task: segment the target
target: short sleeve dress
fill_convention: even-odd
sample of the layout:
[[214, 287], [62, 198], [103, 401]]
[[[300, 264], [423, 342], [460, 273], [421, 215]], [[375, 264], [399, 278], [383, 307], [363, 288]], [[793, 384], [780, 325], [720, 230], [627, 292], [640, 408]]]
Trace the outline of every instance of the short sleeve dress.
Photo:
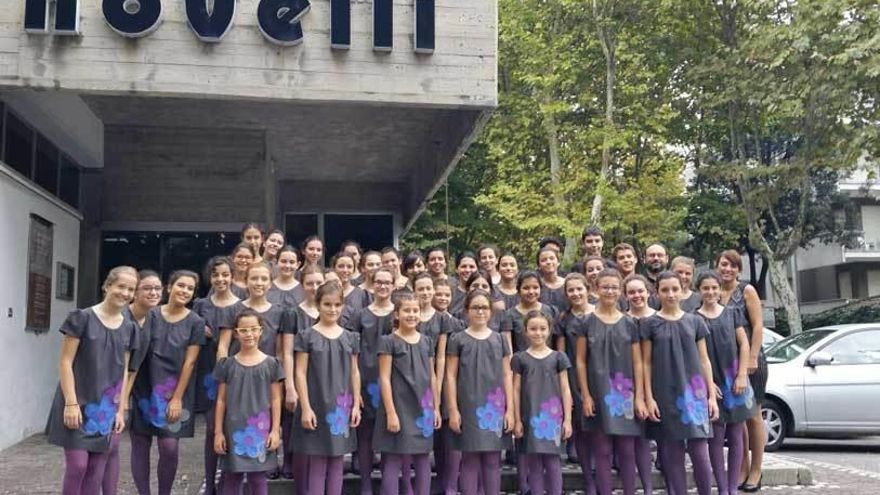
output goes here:
[[518, 292], [514, 292], [513, 294], [509, 294], [505, 293], [496, 287], [497, 292], [501, 297], [505, 304], [505, 308], [506, 310], [514, 307], [518, 304], [520, 299]]
[[[500, 332], [511, 332], [513, 347], [513, 352], [518, 352], [526, 350], [529, 346], [528, 340], [525, 335], [525, 323], [524, 319], [526, 315], [522, 314], [515, 306], [506, 310], [502, 315]], [[555, 330], [553, 323], [558, 319], [558, 311], [556, 307], [546, 303], [541, 303], [539, 311], [546, 316], [551, 325], [550, 330]], [[549, 341], [547, 345], [553, 345]]]
[[751, 384], [747, 383], [746, 388], [742, 394], [736, 395], [733, 390], [735, 381], [739, 368], [739, 347], [736, 341], [736, 328], [744, 326], [744, 318], [741, 312], [737, 309], [726, 306], [716, 318], [710, 318], [700, 312], [696, 313], [706, 322], [709, 332], [707, 340], [707, 350], [712, 366], [714, 383], [721, 389], [722, 396], [718, 401], [720, 421], [724, 423], [730, 423], [741, 422], [753, 416], [757, 410], [757, 406]]
[[240, 286], [234, 283], [230, 283], [230, 291], [234, 294], [241, 300], [244, 300], [248, 298], [248, 293], [247, 289]]
[[708, 414], [708, 386], [703, 377], [697, 342], [707, 337], [708, 329], [700, 316], [685, 312], [679, 320], [667, 320], [657, 314], [641, 319], [642, 337], [652, 342], [652, 392], [660, 410], [661, 423], [648, 423], [648, 437], [660, 440], [682, 440], [692, 438], [711, 438], [711, 431]]
[[60, 328], [62, 334], [80, 340], [72, 365], [76, 399], [82, 415], [82, 426], [78, 429], [68, 429], [64, 424], [65, 399], [59, 383], [51, 406], [46, 428], [49, 442], [65, 448], [100, 453], [108, 450], [110, 440], [121, 395], [125, 368], [125, 354], [131, 352], [137, 344], [133, 322], [125, 317], [118, 328], [107, 328], [91, 308], [72, 310]]
[[372, 298], [368, 292], [355, 285], [349, 294], [344, 297], [344, 305], [352, 311], [356, 311], [368, 306], [372, 303]]
[[[150, 337], [142, 325], [140, 325], [131, 312], [130, 307], [126, 307], [123, 312], [124, 317], [134, 324], [134, 333], [133, 338], [136, 342], [130, 356], [129, 365], [129, 372], [134, 372], [138, 371], [149, 349]], [[146, 325], [146, 320], [149, 316], [149, 313], [145, 316], [144, 325]]]
[[557, 313], [566, 310], [568, 306], [568, 302], [565, 293], [564, 285], [554, 289], [546, 286], [542, 280], [541, 285], [540, 301], [547, 305], [553, 306], [557, 311]]
[[569, 374], [569, 384], [573, 402], [572, 424], [574, 428], [581, 429], [582, 425], [580, 419], [582, 412], [582, 400], [579, 389], [576, 368], [576, 346], [578, 337], [584, 334], [584, 328], [585, 322], [589, 314], [585, 315], [577, 315], [568, 311], [560, 316], [555, 325], [554, 333], [564, 337], [565, 341], [565, 353], [570, 362], [571, 366], [568, 370]]
[[504, 379], [503, 358], [511, 354], [506, 340], [500, 333], [492, 332], [486, 339], [477, 339], [465, 330], [452, 335], [447, 344], [447, 356], [458, 356], [457, 393], [457, 400], [461, 417], [461, 435], [450, 431], [450, 444], [452, 449], [467, 452], [488, 452], [505, 450], [512, 447], [511, 437], [503, 432], [503, 419], [506, 412], [506, 397], [504, 387]]
[[431, 339], [432, 345], [436, 353], [436, 348], [438, 344], [440, 335], [449, 334], [449, 320], [442, 314], [435, 311], [431, 318], [426, 321], [420, 322], [418, 326], [418, 330], [420, 334]]
[[223, 428], [227, 443], [227, 454], [221, 457], [221, 468], [227, 472], [252, 472], [269, 471], [276, 467], [275, 457], [268, 454], [267, 447], [268, 436], [272, 427], [271, 396], [271, 384], [284, 380], [284, 372], [280, 363], [273, 356], [268, 356], [258, 364], [246, 366], [233, 357], [229, 357], [218, 363], [214, 372], [216, 380], [227, 385], [226, 406]]
[[585, 417], [580, 413], [583, 428], [589, 430], [600, 428], [608, 435], [618, 435], [639, 436], [643, 435], [643, 423], [637, 420], [634, 413], [635, 385], [632, 345], [640, 341], [638, 324], [632, 317], [624, 315], [617, 321], [611, 324], [605, 323], [596, 314], [592, 314], [585, 320], [584, 335], [587, 340], [587, 373], [589, 388], [595, 407], [596, 414], [592, 417]]
[[691, 313], [695, 312], [702, 304], [702, 300], [700, 294], [696, 291], [692, 291], [689, 297], [680, 301], [680, 306], [682, 310], [686, 312]]
[[302, 284], [298, 284], [294, 287], [290, 289], [282, 289], [273, 284], [267, 292], [267, 300], [274, 305], [278, 305], [285, 310], [289, 310], [294, 308], [300, 304], [304, 298], [304, 293]]
[[562, 425], [564, 418], [564, 410], [558, 373], [569, 370], [572, 366], [566, 355], [557, 351], [553, 351], [543, 358], [537, 358], [526, 351], [515, 353], [511, 361], [511, 370], [521, 376], [520, 411], [525, 433], [517, 445], [518, 452], [529, 454], [549, 454], [560, 455], [565, 451], [562, 439]]
[[338, 338], [328, 338], [312, 327], [297, 332], [294, 347], [295, 352], [308, 353], [307, 381], [309, 402], [316, 416], [318, 427], [314, 430], [307, 430], [302, 427], [301, 419], [302, 407], [297, 408], [293, 417], [290, 442], [293, 454], [329, 456], [342, 456], [355, 450], [356, 438], [349, 426], [354, 399], [351, 388], [351, 356], [359, 353], [358, 335], [344, 329]]
[[176, 388], [189, 346], [203, 346], [205, 338], [204, 330], [205, 320], [192, 311], [178, 322], [170, 323], [163, 317], [160, 306], [150, 310], [145, 326], [150, 338], [150, 347], [139, 372], [133, 388], [134, 404], [132, 408], [132, 430], [137, 434], [176, 438], [191, 438], [194, 434], [194, 419], [193, 410], [195, 403], [196, 379], [190, 379], [182, 398], [182, 409], [179, 421], [169, 424], [166, 419], [166, 408]]
[[196, 386], [196, 393], [195, 412], [203, 412], [212, 409], [217, 393], [217, 382], [213, 374], [216, 361], [217, 344], [221, 329], [229, 329], [235, 327], [236, 303], [223, 307], [217, 306], [209, 296], [195, 301], [193, 311], [204, 319], [207, 327], [211, 329], [212, 337], [206, 336], [205, 344], [200, 351], [195, 374]]
[[316, 318], [314, 318], [305, 311], [300, 305], [296, 305], [295, 307], [285, 310], [282, 317], [281, 324], [281, 332], [285, 334], [297, 334], [299, 331], [307, 329], [314, 325]]
[[374, 451], [391, 454], [426, 454], [432, 451], [433, 447], [434, 400], [431, 379], [432, 373], [431, 360], [434, 355], [432, 340], [423, 335], [416, 344], [410, 344], [395, 334], [380, 337], [378, 353], [392, 356], [391, 385], [394, 406], [400, 422], [401, 430], [395, 434], [387, 431], [387, 416], [384, 405], [381, 401], [377, 413], [373, 438]]
[[[281, 306], [272, 304], [266, 311], [259, 313], [263, 320], [263, 329], [258, 346], [259, 350], [268, 355], [273, 356], [280, 355], [280, 349], [277, 348], [277, 336], [281, 333], [282, 321], [285, 312]], [[234, 337], [230, 344], [229, 351], [229, 356], [233, 355], [239, 351], [240, 345]], [[242, 303], [238, 305], [238, 312], [249, 307]]]
[[374, 419], [380, 403], [380, 394], [378, 380], [378, 354], [380, 337], [391, 334], [393, 319], [393, 312], [383, 316], [376, 315], [368, 306], [354, 313], [347, 325], [350, 330], [360, 336], [360, 350], [358, 362], [361, 378], [361, 396], [364, 402], [362, 416], [367, 419]]
[[[767, 360], [763, 348], [759, 350], [758, 359], [758, 369], [753, 373], [748, 376], [753, 390], [756, 402], [760, 405], [764, 401], [767, 381], [769, 373]], [[742, 315], [745, 329], [748, 338], [751, 343], [753, 329], [751, 323], [748, 317], [748, 310], [746, 306], [745, 296], [746, 282], [739, 282], [731, 294], [727, 305], [740, 311]]]

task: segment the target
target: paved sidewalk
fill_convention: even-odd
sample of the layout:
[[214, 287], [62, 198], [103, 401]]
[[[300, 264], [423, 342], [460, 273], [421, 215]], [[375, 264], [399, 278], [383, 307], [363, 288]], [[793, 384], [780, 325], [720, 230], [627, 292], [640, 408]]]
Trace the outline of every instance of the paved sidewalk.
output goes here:
[[[31, 495], [59, 493], [64, 469], [63, 450], [47, 443], [45, 436], [40, 434], [32, 436], [10, 448], [0, 452], [0, 494]], [[204, 420], [200, 415], [196, 423], [196, 436], [192, 439], [182, 439], [180, 443], [180, 459], [173, 494], [178, 495], [195, 495], [201, 493], [203, 477], [203, 456]], [[811, 471], [808, 467], [771, 454], [765, 454], [764, 486], [787, 486], [808, 485], [813, 482]], [[119, 494], [137, 494], [132, 480], [129, 461], [130, 447], [128, 434], [124, 433], [120, 448], [121, 475], [119, 487]], [[566, 487], [578, 487], [579, 469], [572, 465], [564, 465]], [[270, 488], [271, 493], [293, 494], [292, 482], [274, 482]], [[358, 484], [352, 475], [346, 475], [346, 493], [356, 493]], [[152, 458], [153, 470], [153, 493], [156, 493], [155, 478], [155, 465], [158, 454], [154, 446]], [[513, 471], [505, 468], [505, 481], [513, 482]], [[655, 473], [655, 487], [659, 487], [661, 482], [659, 473]], [[374, 482], [378, 482], [379, 472], [374, 471]]]

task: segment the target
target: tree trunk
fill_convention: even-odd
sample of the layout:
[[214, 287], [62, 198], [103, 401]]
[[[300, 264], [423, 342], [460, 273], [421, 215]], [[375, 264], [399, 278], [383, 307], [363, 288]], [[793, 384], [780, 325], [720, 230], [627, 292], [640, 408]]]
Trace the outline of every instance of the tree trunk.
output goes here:
[[594, 197], [591, 214], [591, 224], [598, 224], [601, 217], [602, 204], [604, 199], [602, 191], [610, 175], [610, 166], [611, 154], [609, 134], [614, 130], [614, 116], [615, 106], [614, 95], [616, 80], [616, 37], [605, 24], [608, 20], [605, 13], [601, 13], [596, 0], [592, 0], [593, 19], [597, 24], [597, 33], [606, 61], [606, 92], [605, 125], [603, 140], [601, 169], [597, 182], [596, 192]]
[[[550, 110], [543, 111], [542, 123], [548, 145], [548, 150], [550, 165], [551, 186], [553, 190], [552, 196], [554, 207], [558, 215], [567, 216], [567, 209], [565, 199], [561, 191], [560, 175], [561, 171], [561, 161], [559, 152], [558, 129], [554, 116]], [[566, 234], [564, 252], [562, 258], [570, 263], [576, 256], [578, 246], [576, 245], [577, 239]]]
[[797, 334], [802, 332], [802, 321], [797, 298], [787, 278], [786, 268], [788, 260], [775, 260], [769, 261], [770, 281], [775, 296], [779, 303], [785, 308], [790, 331], [792, 335]]

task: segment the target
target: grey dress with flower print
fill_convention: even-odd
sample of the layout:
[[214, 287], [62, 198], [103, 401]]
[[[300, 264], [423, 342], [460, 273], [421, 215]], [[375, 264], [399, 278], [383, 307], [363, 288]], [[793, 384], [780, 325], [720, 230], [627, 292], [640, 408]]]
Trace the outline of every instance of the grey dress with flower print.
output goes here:
[[635, 386], [632, 346], [640, 341], [638, 324], [632, 317], [624, 315], [613, 324], [604, 323], [595, 313], [586, 318], [583, 329], [587, 342], [587, 372], [588, 383], [596, 414], [592, 417], [584, 417], [580, 411], [582, 428], [589, 430], [600, 428], [608, 435], [622, 435], [639, 436], [643, 434], [643, 424], [635, 418], [634, 410]]
[[59, 384], [56, 390], [46, 427], [49, 442], [67, 449], [84, 450], [98, 453], [107, 451], [115, 421], [122, 389], [122, 382], [125, 369], [125, 353], [130, 352], [137, 343], [134, 324], [131, 320], [124, 318], [120, 326], [114, 329], [106, 327], [92, 309], [72, 310], [60, 328], [62, 334], [80, 340], [72, 365], [76, 399], [82, 415], [82, 426], [77, 429], [69, 429], [64, 424], [65, 399]]
[[[510, 332], [513, 345], [512, 352], [520, 352], [526, 350], [529, 346], [529, 342], [525, 335], [525, 314], [521, 313], [516, 307], [512, 307], [504, 312], [501, 321], [500, 332]], [[538, 311], [546, 317], [550, 323], [550, 330], [555, 333], [556, 329], [554, 325], [558, 317], [559, 312], [556, 307], [548, 303], [539, 303], [540, 306]], [[547, 344], [553, 346], [552, 341]]]
[[520, 412], [524, 430], [523, 436], [517, 444], [517, 452], [529, 454], [562, 454], [564, 450], [562, 438], [562, 425], [564, 418], [564, 412], [559, 374], [571, 368], [571, 363], [564, 353], [553, 351], [543, 358], [537, 358], [525, 350], [515, 354], [511, 361], [512, 372], [520, 375]]
[[380, 402], [380, 396], [378, 380], [378, 354], [380, 337], [390, 334], [392, 330], [393, 316], [392, 312], [382, 316], [376, 315], [368, 306], [355, 312], [348, 321], [346, 327], [360, 336], [360, 352], [358, 360], [358, 364], [361, 376], [361, 396], [363, 400], [363, 418], [374, 419]]
[[555, 324], [554, 334], [561, 336], [565, 339], [565, 354], [572, 366], [568, 369], [569, 379], [569, 385], [572, 397], [573, 404], [572, 423], [573, 427], [580, 430], [583, 426], [580, 420], [582, 413], [582, 399], [580, 393], [576, 371], [576, 346], [578, 337], [584, 334], [583, 327], [589, 314], [583, 315], [576, 315], [569, 310], [561, 315]]
[[302, 284], [298, 284], [294, 287], [290, 289], [282, 289], [273, 283], [267, 293], [267, 300], [274, 305], [279, 305], [285, 310], [291, 310], [300, 304], [303, 300], [305, 296]]
[[226, 384], [226, 406], [223, 427], [227, 445], [227, 454], [221, 457], [221, 468], [227, 472], [253, 472], [268, 471], [276, 468], [276, 457], [268, 454], [267, 448], [268, 436], [272, 428], [271, 393], [271, 384], [284, 381], [284, 371], [277, 359], [272, 356], [268, 356], [257, 365], [244, 365], [234, 357], [223, 359], [215, 368], [214, 375], [218, 382]]
[[179, 421], [169, 424], [166, 419], [167, 406], [177, 386], [189, 346], [203, 346], [205, 338], [204, 329], [206, 321], [191, 310], [181, 321], [170, 323], [163, 317], [160, 306], [150, 310], [145, 321], [144, 329], [149, 336], [150, 346], [136, 379], [133, 390], [134, 402], [132, 409], [132, 429], [135, 433], [160, 437], [189, 438], [194, 436], [194, 409], [196, 381], [194, 372], [182, 396], [182, 407]]
[[351, 356], [359, 353], [358, 335], [345, 330], [336, 338], [328, 338], [312, 327], [297, 332], [294, 344], [294, 351], [308, 354], [307, 378], [309, 403], [316, 416], [317, 426], [316, 430], [307, 430], [302, 427], [301, 420], [302, 406], [294, 412], [290, 442], [293, 453], [307, 455], [330, 456], [339, 456], [352, 452], [356, 442], [355, 436], [349, 425], [354, 399], [351, 388]]
[[217, 383], [213, 373], [216, 361], [217, 345], [221, 329], [232, 329], [235, 325], [234, 321], [238, 306], [234, 303], [224, 307], [219, 307], [212, 300], [210, 296], [196, 300], [193, 306], [193, 311], [203, 318], [207, 327], [211, 329], [212, 337], [206, 336], [205, 344], [200, 351], [195, 374], [197, 392], [195, 411], [199, 412], [212, 410], [217, 392]]
[[648, 422], [648, 435], [653, 439], [676, 440], [712, 437], [708, 414], [708, 387], [713, 385], [704, 380], [697, 342], [707, 337], [708, 329], [704, 321], [697, 315], [685, 312], [679, 320], [665, 320], [659, 313], [640, 320], [642, 339], [652, 341], [652, 393], [659, 407], [661, 422]]
[[453, 449], [465, 452], [487, 452], [504, 450], [512, 447], [511, 437], [503, 432], [503, 420], [506, 410], [506, 397], [504, 387], [504, 379], [503, 358], [511, 354], [507, 341], [500, 333], [492, 332], [486, 339], [479, 339], [472, 336], [466, 330], [454, 334], [450, 337], [447, 346], [447, 356], [458, 356], [457, 399], [461, 420], [461, 434], [450, 432], [450, 444]]
[[758, 408], [750, 382], [746, 380], [746, 387], [742, 394], [736, 395], [733, 390], [735, 381], [739, 368], [739, 346], [736, 340], [736, 329], [745, 325], [745, 319], [740, 309], [726, 306], [716, 318], [710, 318], [698, 311], [697, 314], [702, 317], [708, 327], [707, 350], [712, 365], [713, 379], [723, 395], [718, 399], [720, 421], [725, 423], [732, 422], [741, 422], [753, 416]]
[[434, 399], [431, 378], [432, 374], [431, 359], [435, 356], [431, 339], [422, 335], [417, 343], [410, 344], [395, 334], [380, 337], [378, 355], [390, 355], [392, 359], [391, 384], [394, 405], [401, 429], [396, 433], [390, 433], [387, 429], [387, 415], [382, 401], [378, 407], [373, 440], [374, 451], [391, 454], [427, 454], [433, 450]]

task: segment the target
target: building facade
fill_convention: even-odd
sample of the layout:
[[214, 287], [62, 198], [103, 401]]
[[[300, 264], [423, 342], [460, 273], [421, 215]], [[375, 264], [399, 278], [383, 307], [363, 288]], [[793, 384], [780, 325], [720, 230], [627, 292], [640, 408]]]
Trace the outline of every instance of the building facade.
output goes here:
[[254, 221], [284, 229], [293, 243], [314, 232], [325, 237], [330, 253], [348, 236], [372, 248], [393, 243], [411, 224], [480, 131], [497, 103], [497, 8], [495, 0], [213, 0], [54, 0], [13, 0], [0, 9], [0, 136], [0, 223], [5, 234], [0, 242], [0, 274], [3, 278], [0, 343], [11, 357], [0, 361], [0, 374], [16, 378], [0, 383], [0, 396], [20, 398], [0, 404], [0, 449], [41, 428], [57, 378], [58, 326], [71, 308], [95, 303], [101, 279], [108, 268], [120, 263], [163, 269], [198, 268], [207, 256], [230, 251], [244, 222]]

